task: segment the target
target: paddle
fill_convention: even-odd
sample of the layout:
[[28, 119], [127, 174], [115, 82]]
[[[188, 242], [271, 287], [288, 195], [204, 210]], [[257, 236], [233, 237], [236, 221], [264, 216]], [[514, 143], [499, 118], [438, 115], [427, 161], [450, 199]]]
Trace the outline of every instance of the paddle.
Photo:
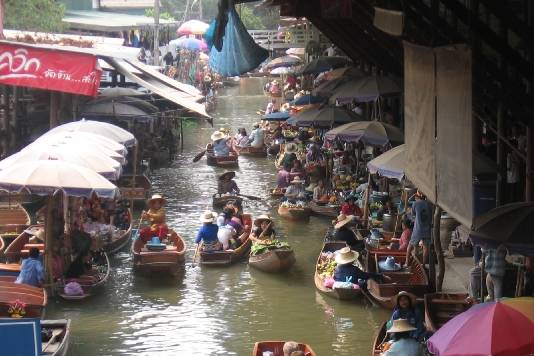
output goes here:
[[61, 329], [54, 329], [52, 333], [52, 335], [50, 339], [47, 343], [42, 349], [42, 352], [46, 351], [47, 347], [54, 342], [55, 342], [56, 338], [64, 331]]
[[251, 200], [258, 200], [256, 201], [262, 200], [262, 198], [254, 196], [242, 194], [240, 193], [235, 194], [238, 196], [241, 196], [247, 198]]
[[203, 151], [199, 153], [193, 158], [193, 162], [197, 162], [205, 155], [206, 151], [207, 150], [203, 150]]
[[202, 240], [198, 245], [197, 243], [197, 248], [196, 248], [192, 263], [192, 267], [195, 267], [196, 260], [197, 256], [202, 244], [203, 244]]

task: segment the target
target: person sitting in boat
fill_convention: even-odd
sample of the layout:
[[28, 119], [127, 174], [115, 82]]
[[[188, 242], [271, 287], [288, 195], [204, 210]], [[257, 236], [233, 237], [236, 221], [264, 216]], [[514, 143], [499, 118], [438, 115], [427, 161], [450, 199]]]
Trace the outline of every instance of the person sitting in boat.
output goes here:
[[244, 147], [248, 146], [249, 138], [248, 136], [245, 128], [240, 128], [239, 127], [238, 132], [234, 138], [235, 142], [235, 145], [240, 147]]
[[168, 232], [168, 228], [165, 223], [166, 217], [164, 206], [167, 201], [160, 195], [155, 193], [147, 202], [149, 209], [148, 211], [143, 211], [141, 217], [143, 219], [150, 220], [150, 226], [144, 228], [140, 230], [139, 235], [142, 240], [146, 243], [152, 240], [152, 236], [157, 236], [162, 242], [167, 236]]
[[83, 254], [78, 254], [74, 260], [69, 266], [65, 274], [65, 278], [78, 278], [86, 274], [92, 270], [91, 257], [91, 252]]
[[344, 203], [342, 204], [341, 209], [341, 213], [345, 215], [352, 215], [355, 217], [360, 218], [364, 215], [363, 214], [360, 208], [356, 203], [356, 198], [354, 195], [351, 195], [347, 196]]
[[308, 146], [306, 156], [306, 163], [309, 164], [318, 162], [323, 160], [323, 158], [320, 149], [319, 143], [319, 139], [315, 136], [311, 139], [312, 143]]
[[291, 168], [293, 165], [293, 161], [297, 159], [297, 157], [296, 153], [298, 150], [297, 144], [293, 143], [287, 143], [285, 147], [283, 159], [282, 159], [281, 164], [282, 166], [289, 165]]
[[415, 328], [405, 319], [396, 319], [393, 323], [391, 327], [387, 330], [387, 334], [391, 335], [392, 340], [384, 344], [381, 356], [395, 356], [399, 355], [408, 356], [419, 356], [423, 355], [421, 344], [412, 338], [411, 335]]
[[301, 350], [298, 343], [293, 341], [288, 341], [283, 344], [282, 352], [283, 350], [283, 356], [290, 356], [294, 353]]
[[306, 194], [304, 186], [305, 181], [303, 180], [298, 176], [296, 176], [291, 182], [290, 186], [286, 188], [286, 191], [284, 195], [285, 199], [291, 201], [295, 201], [298, 199], [304, 199], [306, 198]]
[[396, 295], [392, 297], [393, 304], [395, 305], [393, 312], [387, 324], [388, 330], [393, 327], [395, 320], [402, 319], [406, 320], [413, 329], [409, 334], [410, 337], [416, 340], [421, 340], [425, 333], [425, 330], [423, 322], [423, 317], [420, 311], [415, 307], [416, 297], [412, 294], [405, 291], [401, 291]]
[[358, 240], [354, 232], [349, 226], [354, 222], [354, 216], [341, 214], [333, 221], [335, 230], [334, 235], [334, 240], [344, 241], [349, 246], [353, 249], [358, 250], [363, 250], [365, 246], [364, 242], [362, 240]]
[[224, 224], [218, 228], [217, 236], [218, 240], [221, 244], [223, 250], [232, 249], [236, 248], [236, 239], [237, 233], [235, 229], [232, 225], [228, 224]]
[[300, 160], [297, 159], [293, 161], [293, 165], [291, 169], [291, 176], [292, 178], [297, 176], [302, 177], [305, 181], [307, 173], [305, 169], [304, 169]]
[[388, 214], [393, 215], [391, 214], [396, 214], [396, 210], [390, 197], [388, 195], [386, 199], [383, 203], [382, 206], [379, 210], [378, 209], [377, 215], [379, 219], [382, 219], [384, 214]]
[[358, 251], [354, 251], [348, 246], [347, 246], [335, 252], [335, 261], [337, 264], [334, 271], [334, 280], [342, 282], [350, 281], [363, 287], [365, 286], [368, 279], [373, 279], [382, 280], [384, 275], [377, 273], [364, 272], [353, 263], [358, 259], [359, 255]]
[[322, 200], [322, 198], [326, 196], [326, 189], [324, 185], [324, 180], [320, 179], [322, 180], [319, 180], [316, 187], [314, 188], [313, 193], [313, 201], [317, 202]]
[[18, 276], [15, 281], [15, 283], [20, 284], [25, 284], [37, 287], [40, 287], [43, 283], [45, 279], [44, 269], [42, 264], [39, 258], [39, 249], [36, 247], [31, 247], [29, 251], [29, 257], [23, 260], [21, 266], [20, 272]]
[[272, 113], [277, 111], [276, 104], [276, 99], [272, 98], [274, 99], [271, 99], [269, 103], [268, 103], [265, 111], [265, 115], [268, 115]]
[[249, 136], [249, 140], [250, 146], [257, 148], [263, 147], [264, 145], [265, 133], [263, 129], [261, 128], [259, 124], [255, 124], [253, 130]]
[[413, 225], [412, 221], [405, 215], [402, 220], [401, 225], [403, 230], [401, 235], [399, 239], [393, 238], [389, 248], [393, 250], [405, 251], [407, 250], [409, 242], [411, 238], [412, 231]]
[[218, 251], [222, 249], [222, 246], [218, 239], [218, 226], [214, 222], [217, 217], [217, 214], [208, 210], [200, 215], [200, 220], [203, 224], [198, 231], [194, 242], [198, 245], [202, 242], [202, 251], [210, 252], [211, 251]]
[[282, 169], [278, 172], [277, 177], [277, 188], [283, 189], [287, 188], [290, 184], [291, 180], [290, 175], [291, 166], [289, 164], [285, 165], [284, 165]]
[[[217, 226], [219, 227], [219, 231], [218, 236], [219, 240], [223, 245], [224, 249], [227, 249], [225, 242], [222, 241], [222, 239], [226, 240], [231, 248], [235, 248], [242, 244], [238, 234], [243, 233], [244, 227], [240, 219], [235, 216], [235, 208], [232, 206], [224, 206], [222, 214], [217, 217]], [[234, 231], [231, 235], [226, 234], [221, 234], [221, 230], [223, 227]]]
[[229, 156], [230, 154], [230, 148], [228, 143], [228, 139], [226, 134], [220, 131], [217, 131], [211, 135], [211, 140], [213, 141], [212, 146], [213, 144], [213, 149], [215, 156]]
[[231, 195], [239, 194], [240, 191], [236, 183], [233, 179], [234, 177], [235, 179], [235, 172], [231, 171], [230, 172], [226, 172], [218, 177], [218, 194], [222, 195], [223, 194], [233, 194]]
[[264, 241], [270, 241], [274, 239], [276, 235], [273, 224], [272, 219], [267, 214], [261, 214], [254, 222], [255, 227], [252, 231], [250, 235], [250, 239], [255, 243], [261, 243]]

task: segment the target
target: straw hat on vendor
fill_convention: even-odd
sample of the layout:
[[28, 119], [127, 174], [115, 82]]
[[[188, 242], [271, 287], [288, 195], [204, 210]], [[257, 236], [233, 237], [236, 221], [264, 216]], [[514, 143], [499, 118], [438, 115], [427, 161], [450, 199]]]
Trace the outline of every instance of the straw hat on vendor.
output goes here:
[[393, 305], [398, 306], [399, 302], [399, 299], [403, 297], [408, 298], [410, 301], [412, 306], [415, 306], [416, 300], [416, 296], [413, 294], [406, 291], [400, 291], [400, 292], [392, 297], [391, 298]]
[[162, 195], [158, 194], [154, 194], [151, 198], [147, 200], [147, 204], [151, 209], [155, 203], [158, 202], [160, 203], [160, 206], [164, 206], [166, 204], [166, 200]]
[[416, 328], [409, 323], [407, 319], [395, 319], [397, 320], [393, 320], [393, 323], [391, 328], [387, 330], [387, 333], [401, 333], [408, 332], [416, 330]]
[[295, 176], [293, 180], [289, 183], [294, 184], [304, 184], [305, 182], [305, 180], [303, 180], [299, 177], [301, 176]]
[[347, 216], [343, 214], [341, 214], [332, 222], [334, 223], [334, 227], [335, 229], [339, 229], [344, 226], [351, 222], [354, 218], [354, 216], [353, 215], [349, 215]]
[[387, 256], [385, 260], [379, 261], [378, 265], [380, 270], [383, 271], [398, 271], [402, 269], [401, 265], [398, 263], [396, 263], [395, 258], [392, 256]]
[[349, 264], [352, 263], [358, 259], [359, 255], [359, 253], [350, 249], [351, 248], [347, 246], [335, 252], [335, 262], [339, 265]]
[[298, 150], [298, 148], [296, 144], [292, 143], [288, 143], [285, 147], [285, 153], [296, 153]]
[[217, 141], [222, 139], [227, 138], [227, 135], [224, 133], [220, 131], [215, 131], [211, 136], [211, 140], [213, 141]]
[[220, 175], [218, 178], [219, 181], [226, 180], [230, 180], [234, 178], [235, 178], [236, 174], [234, 171], [228, 171], [230, 172], [226, 172]]
[[217, 213], [208, 210], [204, 212], [203, 212], [200, 217], [200, 221], [203, 223], [213, 223], [217, 217]]
[[263, 214], [259, 216], [254, 220], [254, 225], [256, 226], [260, 226], [262, 222], [266, 221], [270, 223], [272, 220], [270, 216], [266, 214]]

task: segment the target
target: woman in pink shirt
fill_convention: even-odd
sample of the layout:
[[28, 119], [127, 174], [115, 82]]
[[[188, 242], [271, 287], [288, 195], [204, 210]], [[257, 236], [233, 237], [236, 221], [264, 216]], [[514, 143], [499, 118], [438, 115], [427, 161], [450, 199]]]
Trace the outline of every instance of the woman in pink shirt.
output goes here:
[[402, 219], [402, 228], [403, 230], [400, 239], [392, 239], [395, 241], [389, 246], [393, 250], [406, 251], [408, 247], [409, 242], [411, 238], [412, 230], [412, 222], [406, 217]]

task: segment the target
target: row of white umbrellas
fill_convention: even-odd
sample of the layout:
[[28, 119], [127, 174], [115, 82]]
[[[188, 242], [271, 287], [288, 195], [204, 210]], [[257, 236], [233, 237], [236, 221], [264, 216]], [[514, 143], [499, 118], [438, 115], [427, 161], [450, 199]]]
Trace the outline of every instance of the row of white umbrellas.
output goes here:
[[0, 161], [0, 188], [9, 192], [17, 192], [26, 191], [32, 194], [51, 195], [58, 191], [62, 191], [66, 194], [72, 196], [90, 196], [94, 193], [101, 197], [112, 198], [117, 194], [118, 188], [108, 180], [117, 180], [121, 174], [122, 166], [126, 161], [127, 148], [136, 144], [135, 137], [127, 131], [115, 125], [96, 121], [81, 120], [59, 126], [49, 131], [20, 151]]

